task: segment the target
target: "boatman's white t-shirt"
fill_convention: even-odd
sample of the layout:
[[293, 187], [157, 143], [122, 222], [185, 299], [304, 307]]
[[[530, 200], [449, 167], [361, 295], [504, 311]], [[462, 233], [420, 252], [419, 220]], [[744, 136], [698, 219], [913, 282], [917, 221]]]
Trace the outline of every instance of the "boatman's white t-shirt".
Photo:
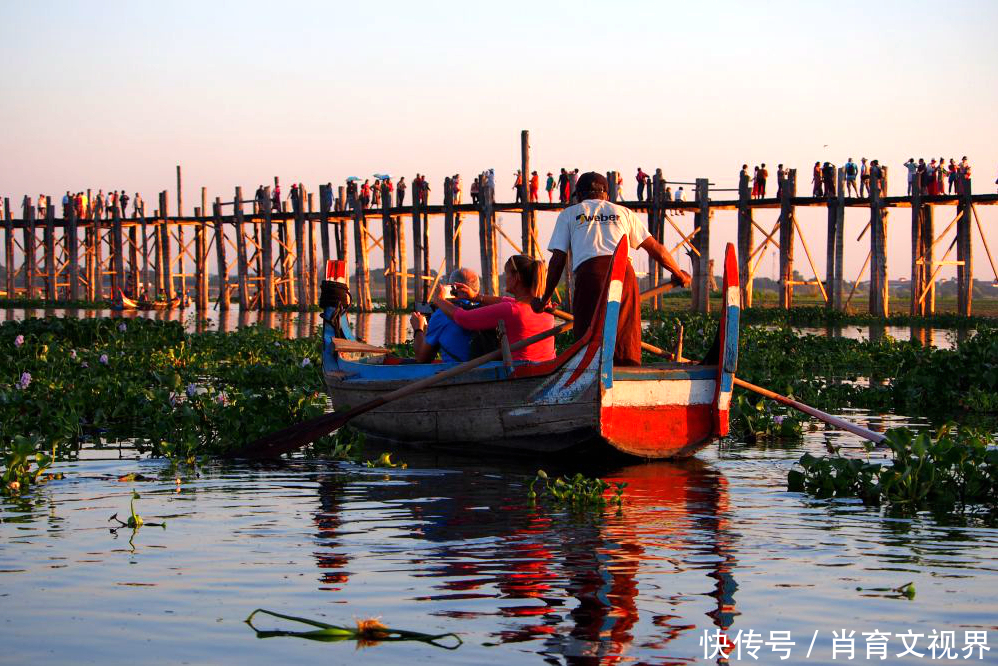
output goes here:
[[566, 253], [571, 250], [573, 271], [584, 262], [595, 257], [613, 254], [621, 238], [627, 235], [630, 248], [636, 248], [650, 236], [646, 226], [634, 212], [627, 208], [604, 200], [590, 199], [564, 209], [558, 216], [552, 236], [547, 248], [549, 251], [558, 250]]

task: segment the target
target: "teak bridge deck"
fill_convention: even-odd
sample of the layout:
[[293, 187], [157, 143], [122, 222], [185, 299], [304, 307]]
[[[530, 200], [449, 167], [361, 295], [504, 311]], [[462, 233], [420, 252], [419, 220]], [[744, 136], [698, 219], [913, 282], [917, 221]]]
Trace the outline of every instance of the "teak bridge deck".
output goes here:
[[[536, 212], [561, 210], [571, 204], [530, 202], [496, 203], [484, 174], [478, 177], [479, 203], [455, 203], [450, 178], [445, 178], [443, 205], [424, 205], [412, 191], [408, 207], [347, 207], [345, 187], [319, 186], [320, 209], [316, 212], [313, 193], [300, 191], [297, 209], [276, 211], [243, 196], [242, 187], [236, 187], [231, 202], [215, 198], [209, 214], [205, 187], [193, 216], [183, 216], [182, 173], [177, 166], [177, 215], [170, 216], [167, 191], [159, 192], [158, 206], [148, 218], [143, 206], [128, 219], [116, 205], [103, 220], [90, 211], [80, 219], [71, 204], [59, 219], [52, 198], [47, 196], [42, 217], [29, 197], [22, 199], [23, 218], [12, 219], [9, 199], [4, 200], [6, 296], [59, 302], [110, 299], [120, 289], [133, 297], [144, 289], [151, 296], [170, 300], [193, 284], [195, 306], [204, 312], [209, 304], [208, 260], [213, 251], [220, 276], [214, 291], [219, 308], [229, 308], [233, 293], [241, 309], [305, 308], [317, 304], [320, 267], [330, 258], [347, 260], [353, 239], [352, 293], [360, 309], [372, 309], [369, 253], [377, 247], [383, 252], [386, 301], [390, 309], [407, 309], [409, 279], [413, 279], [415, 300], [426, 302], [433, 281], [429, 257], [429, 218], [443, 217], [445, 256], [436, 273], [449, 272], [462, 264], [461, 231], [466, 216], [478, 216], [483, 292], [499, 293], [498, 249], [502, 238], [517, 251], [540, 257], [542, 247], [537, 235]], [[666, 228], [671, 227], [681, 239], [670, 252], [686, 251], [692, 262], [692, 308], [708, 311], [712, 269], [709, 248], [712, 214], [719, 210], [738, 211], [737, 238], [742, 305], [752, 305], [752, 280], [768, 246], [779, 251], [780, 306], [791, 308], [795, 286], [816, 285], [829, 308], [846, 309], [869, 265], [869, 311], [883, 317], [889, 310], [886, 221], [889, 208], [911, 209], [911, 315], [928, 315], [935, 311], [935, 281], [943, 265], [957, 266], [957, 312], [972, 315], [972, 270], [974, 225], [998, 282], [998, 272], [974, 206], [998, 204], [998, 194], [972, 195], [971, 180], [963, 180], [958, 195], [882, 196], [880, 174], [871, 172], [869, 197], [845, 198], [843, 168], [838, 168], [836, 194], [828, 197], [798, 197], [795, 168], [779, 183], [779, 198], [751, 199], [748, 175], [741, 174], [736, 199], [712, 200], [709, 179], [695, 180], [692, 201], [666, 201], [663, 196], [668, 183], [657, 170], [647, 200], [620, 202], [647, 215], [649, 231], [664, 245]], [[857, 241], [870, 232], [870, 250], [848, 296], [843, 275], [845, 209], [869, 208], [871, 218]], [[827, 208], [826, 277], [821, 280], [794, 213], [799, 206]], [[794, 280], [794, 249], [799, 237], [815, 279]], [[496, 213], [520, 213], [521, 231], [519, 244], [496, 223]], [[957, 214], [937, 237], [934, 226], [934, 207], [955, 204]], [[778, 218], [768, 231], [752, 217], [759, 209], [778, 209]], [[521, 133], [521, 173], [530, 174], [529, 133]], [[684, 231], [672, 216], [693, 211], [692, 229]], [[662, 268], [654, 265], [648, 279], [653, 287], [665, 279]], [[617, 172], [608, 172], [611, 200], [617, 200]], [[408, 260], [405, 217], [411, 219], [412, 261]], [[956, 230], [941, 259], [936, 259], [936, 246]], [[382, 183], [381, 201], [392, 202], [392, 195]], [[230, 252], [235, 254], [236, 277], [232, 278]], [[15, 267], [15, 247], [22, 255], [21, 265]], [[380, 237], [371, 231], [381, 218]]]

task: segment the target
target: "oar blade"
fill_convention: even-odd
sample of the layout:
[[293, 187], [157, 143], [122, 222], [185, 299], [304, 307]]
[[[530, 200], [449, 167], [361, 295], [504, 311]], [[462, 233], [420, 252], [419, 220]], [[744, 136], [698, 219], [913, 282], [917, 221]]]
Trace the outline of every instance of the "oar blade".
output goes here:
[[354, 414], [350, 412], [335, 413], [323, 415], [268, 434], [229, 454], [229, 458], [250, 459], [273, 459], [302, 447], [315, 440], [334, 432], [345, 425]]

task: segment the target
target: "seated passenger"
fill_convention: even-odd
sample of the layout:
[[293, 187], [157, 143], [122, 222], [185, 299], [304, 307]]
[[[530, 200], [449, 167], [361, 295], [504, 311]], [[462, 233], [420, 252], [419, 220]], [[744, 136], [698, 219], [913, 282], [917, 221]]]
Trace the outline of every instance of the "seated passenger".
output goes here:
[[[410, 317], [410, 324], [413, 330], [413, 340], [416, 362], [421, 363], [433, 362], [438, 350], [444, 362], [463, 362], [471, 359], [471, 345], [473, 333], [460, 327], [449, 317], [438, 309], [431, 316], [428, 323], [422, 313], [414, 312]], [[459, 268], [451, 273], [451, 292], [460, 306], [471, 307], [479, 291], [479, 278], [475, 272], [467, 268]]]
[[[500, 320], [505, 322], [507, 337], [510, 345], [554, 327], [554, 316], [547, 312], [535, 313], [531, 306], [532, 299], [540, 293], [544, 286], [545, 278], [542, 262], [523, 255], [513, 255], [506, 263], [504, 269], [506, 291], [513, 297], [500, 297], [477, 294], [472, 300], [483, 303], [482, 307], [470, 310], [461, 309], [445, 299], [442, 287], [434, 296], [434, 303], [439, 309], [436, 314], [442, 312], [462, 328], [471, 331], [494, 329]], [[513, 359], [537, 362], [549, 360], [555, 356], [555, 345], [553, 336], [512, 352]]]

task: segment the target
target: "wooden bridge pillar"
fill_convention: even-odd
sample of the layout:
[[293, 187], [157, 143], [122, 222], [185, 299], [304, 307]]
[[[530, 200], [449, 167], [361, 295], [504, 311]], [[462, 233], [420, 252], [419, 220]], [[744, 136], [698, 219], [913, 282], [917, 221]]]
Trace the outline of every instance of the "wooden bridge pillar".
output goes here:
[[886, 317], [889, 312], [889, 299], [886, 252], [886, 222], [882, 203], [883, 193], [881, 188], [882, 170], [879, 166], [875, 166], [870, 169], [871, 245], [871, 254], [869, 310], [874, 316]]
[[112, 268], [111, 283], [112, 299], [116, 298], [119, 289], [124, 290], [125, 284], [124, 278], [125, 274], [123, 248], [123, 233], [120, 208], [116, 203], [112, 207], [111, 252], [111, 258]]
[[303, 184], [299, 184], [298, 202], [294, 212], [294, 223], [296, 255], [295, 260], [295, 275], [297, 279], [296, 299], [299, 311], [304, 311], [308, 309], [310, 291], [309, 287], [308, 276], [310, 272], [307, 268], [308, 263], [307, 258], [308, 250], [306, 246], [307, 235], [305, 221], [305, 208], [307, 197]]
[[694, 227], [699, 227], [699, 231], [694, 238], [694, 244], [699, 253], [699, 257], [694, 259], [693, 266], [692, 296], [694, 309], [700, 312], [706, 313], [710, 311], [710, 296], [711, 268], [709, 247], [710, 233], [709, 180], [705, 178], [698, 178], [695, 185], [696, 199], [699, 206], [694, 219]]
[[397, 243], [395, 236], [395, 225], [391, 215], [391, 194], [386, 183], [382, 181], [375, 185], [380, 188], [382, 220], [382, 244], [384, 267], [384, 283], [386, 308], [393, 310], [398, 308], [396, 287], [398, 275], [395, 250]]
[[616, 202], [618, 197], [617, 172], [615, 171], [607, 171], [606, 176], [608, 183], [608, 197], [611, 202]]
[[361, 311], [371, 311], [372, 303], [370, 287], [370, 277], [367, 246], [367, 226], [365, 212], [363, 204], [358, 196], [355, 203], [354, 214], [354, 237], [356, 261], [355, 266], [355, 274], [357, 306]]
[[68, 294], [69, 300], [78, 301], [80, 296], [79, 290], [80, 282], [78, 256], [79, 252], [78, 223], [74, 200], [71, 196], [65, 214], [66, 227], [64, 233], [67, 256], [67, 272], [69, 285]]
[[326, 262], [332, 258], [330, 250], [329, 223], [329, 214], [331, 211], [333, 200], [331, 182], [324, 185], [320, 185], [320, 195], [319, 199], [320, 203], [320, 231], [322, 255], [322, 267], [321, 272], [324, 278]]
[[412, 189], [411, 204], [413, 240], [413, 253], [414, 301], [417, 305], [426, 302], [424, 294], [425, 289], [423, 269], [423, 235], [422, 225], [423, 219], [420, 209], [420, 201], [419, 182], [414, 180]]
[[23, 218], [25, 222], [23, 237], [25, 292], [26, 299], [35, 299], [35, 283], [37, 278], [35, 220], [35, 207], [31, 202], [30, 197], [25, 196], [23, 200]]
[[243, 205], [241, 187], [236, 186], [233, 204], [234, 209], [237, 262], [238, 303], [241, 310], [246, 310], [249, 306], [248, 273], [248, 258], [244, 228]]
[[747, 173], [740, 172], [738, 190], [738, 224], [737, 233], [740, 294], [742, 308], [752, 308], [753, 288], [751, 277], [751, 263], [750, 259], [754, 248], [754, 239], [753, 216], [750, 204], [751, 195], [750, 178]]
[[168, 301], [172, 300], [175, 294], [172, 265], [171, 238], [168, 208], [168, 192], [163, 190], [160, 194], [159, 225], [159, 234], [161, 265], [164, 295]]
[[793, 272], [795, 236], [795, 228], [794, 223], [795, 209], [792, 199], [796, 196], [797, 180], [797, 170], [792, 168], [788, 172], [782, 188], [780, 201], [781, 209], [779, 221], [779, 246], [780, 270], [779, 274], [780, 292], [780, 306], [784, 309], [792, 308], [794, 283]]
[[447, 275], [451, 274], [456, 268], [454, 260], [454, 212], [453, 181], [451, 177], [445, 177], [444, 182], [443, 202], [444, 208], [444, 249], [445, 255], [444, 262], [445, 270]]
[[408, 310], [408, 284], [407, 251], [405, 231], [405, 223], [402, 216], [396, 216], [393, 218], [394, 240], [398, 257], [397, 266], [396, 284], [398, 296], [398, 305], [399, 309]]
[[213, 206], [213, 224], [215, 232], [215, 241], [217, 268], [219, 281], [217, 304], [220, 312], [230, 308], [229, 298], [230, 294], [229, 281], [229, 267], [227, 262], [224, 226], [221, 213], [221, 198], [216, 196]]
[[524, 254], [533, 258], [537, 258], [541, 256], [540, 248], [538, 247], [534, 207], [530, 199], [530, 181], [531, 177], [530, 166], [529, 130], [521, 130], [521, 152], [522, 196], [521, 219], [521, 245]]
[[[195, 306], [198, 311], [204, 314], [208, 309], [209, 284], [208, 275], [207, 216], [204, 207], [196, 207], [195, 214], [197, 220], [195, 228], [195, 274], [194, 278], [195, 298]], [[205, 194], [204, 187], [201, 194]]]
[[55, 210], [52, 204], [51, 197], [45, 197], [46, 223], [44, 235], [46, 287], [46, 299], [54, 302], [57, 298], [58, 263], [56, 257], [55, 242]]
[[957, 313], [969, 317], [972, 313], [973, 276], [972, 265], [972, 238], [971, 234], [973, 213], [972, 188], [970, 179], [960, 179], [960, 201], [958, 205], [959, 218], [957, 222], [956, 233], [957, 262], [963, 262], [957, 264]]
[[14, 234], [12, 213], [10, 207], [10, 198], [4, 197], [4, 218], [5, 240], [4, 246], [5, 266], [5, 289], [7, 298], [15, 298], [15, 283], [14, 279], [15, 275], [14, 258]]
[[826, 308], [833, 309], [842, 309], [843, 286], [841, 273], [843, 262], [841, 254], [843, 250], [844, 200], [844, 169], [840, 167], [837, 171], [837, 186], [835, 199], [829, 198], [827, 206], [828, 219], [827, 226], [826, 266], [826, 278], [825, 282], [827, 297]]
[[[335, 224], [337, 251], [337, 258], [342, 261], [348, 261], [349, 238], [347, 228], [347, 218], [343, 217], [338, 219]], [[336, 200], [337, 205], [336, 207], [339, 212], [344, 212], [346, 205], [346, 201], [345, 186], [338, 186], [338, 196]]]
[[260, 245], [260, 252], [262, 264], [263, 286], [263, 292], [261, 306], [264, 310], [273, 310], [275, 298], [272, 246], [273, 233], [272, 224], [271, 188], [267, 186], [265, 190], [266, 203], [262, 212], [263, 216]]

